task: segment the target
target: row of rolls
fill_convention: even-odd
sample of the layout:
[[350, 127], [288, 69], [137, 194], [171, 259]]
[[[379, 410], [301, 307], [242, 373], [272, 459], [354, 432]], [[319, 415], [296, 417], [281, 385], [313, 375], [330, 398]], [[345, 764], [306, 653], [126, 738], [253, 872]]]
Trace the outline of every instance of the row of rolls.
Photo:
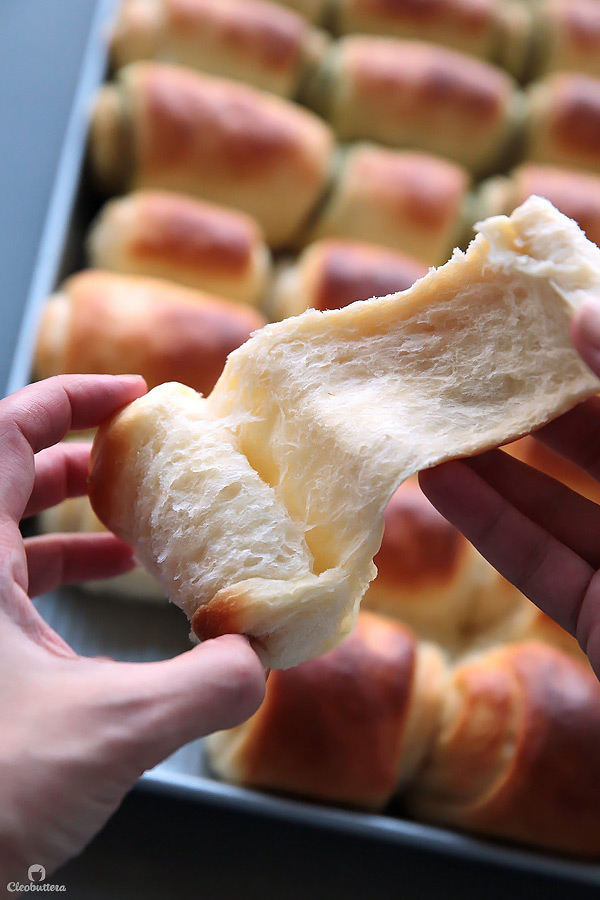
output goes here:
[[[66, 372], [141, 373], [151, 386], [176, 379], [208, 395], [230, 353], [263, 325], [312, 308], [325, 310], [404, 289], [469, 241], [476, 220], [511, 211], [532, 193], [545, 196], [600, 241], [600, 0], [280, 0], [123, 0], [110, 37], [111, 80], [100, 89], [90, 114], [89, 175], [103, 203], [85, 238], [87, 268], [65, 279], [42, 310], [32, 367], [36, 379]], [[600, 687], [576, 643], [490, 567], [468, 542], [434, 510], [413, 482], [406, 482], [388, 503], [377, 577], [366, 594], [357, 630], [333, 653], [270, 676], [264, 705], [247, 723], [206, 740], [207, 759], [215, 775], [236, 783], [358, 809], [386, 810], [579, 857], [600, 858], [600, 799], [597, 761], [600, 742]], [[598, 501], [597, 485], [528, 437], [506, 450]], [[75, 498], [41, 516], [42, 530], [96, 530], [102, 528], [85, 498]], [[142, 569], [102, 584], [100, 590], [132, 599], [165, 602], [160, 588]]]

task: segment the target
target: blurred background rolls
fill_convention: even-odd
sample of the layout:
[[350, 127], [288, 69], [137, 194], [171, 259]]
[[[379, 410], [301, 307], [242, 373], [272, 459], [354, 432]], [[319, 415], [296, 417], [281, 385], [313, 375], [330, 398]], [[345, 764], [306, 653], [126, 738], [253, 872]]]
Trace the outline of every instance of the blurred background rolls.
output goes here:
[[144, 188], [171, 190], [244, 211], [257, 219], [270, 246], [283, 246], [299, 231], [325, 190], [329, 180], [334, 143], [330, 128], [314, 114], [282, 99], [237, 82], [203, 75], [182, 67], [142, 61], [121, 69], [115, 82], [102, 88], [96, 101], [91, 124], [90, 157], [92, 170], [99, 184], [109, 193]]
[[152, 59], [175, 63], [219, 76], [239, 80], [282, 96], [295, 98], [307, 74], [318, 64], [328, 42], [325, 33], [310, 26], [303, 16], [264, 0], [124, 0], [120, 7], [111, 40], [111, 59], [114, 69], [138, 60]]
[[85, 270], [69, 278], [45, 305], [40, 324], [33, 369], [38, 379], [61, 373], [119, 374], [133, 372], [142, 375], [150, 388], [166, 381], [179, 381], [205, 394], [210, 392], [221, 372], [228, 354], [247, 340], [252, 331], [262, 326], [265, 320], [257, 310], [156, 279], [121, 275], [93, 270]]
[[258, 224], [247, 215], [178, 194], [150, 190], [136, 192], [107, 202], [92, 225], [87, 241], [88, 258], [91, 266], [122, 273], [145, 275], [166, 279], [227, 298], [256, 306], [262, 301], [271, 273], [271, 259]]
[[428, 267], [414, 259], [371, 244], [330, 239], [316, 242], [307, 247], [296, 260], [281, 263], [277, 269], [269, 298], [266, 304], [267, 315], [272, 320], [278, 320], [301, 313], [309, 307], [321, 310], [342, 308], [352, 302], [405, 290], [428, 271]]

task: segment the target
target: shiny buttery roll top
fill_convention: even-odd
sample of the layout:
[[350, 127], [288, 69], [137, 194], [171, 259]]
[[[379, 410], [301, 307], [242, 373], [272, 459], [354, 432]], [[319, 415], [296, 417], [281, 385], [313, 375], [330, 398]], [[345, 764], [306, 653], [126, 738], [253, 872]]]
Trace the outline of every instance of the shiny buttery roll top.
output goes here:
[[522, 95], [511, 76], [495, 66], [434, 44], [357, 35], [343, 38], [334, 43], [325, 57], [322, 67], [307, 89], [307, 102], [327, 119], [341, 141], [371, 140], [399, 148], [414, 148], [438, 154], [460, 163], [479, 176], [506, 165], [513, 148], [515, 135], [521, 130], [524, 108]]
[[90, 143], [91, 166], [100, 184], [110, 192], [150, 187], [184, 193], [247, 212], [258, 220], [270, 245], [279, 246], [288, 243], [299, 230], [327, 187], [333, 154], [333, 137], [329, 128], [318, 117], [288, 101], [236, 82], [200, 74], [182, 67], [140, 62], [131, 64], [118, 72], [116, 81], [101, 88], [93, 112]]
[[451, 161], [421, 152], [392, 150], [369, 144], [358, 144], [339, 154], [331, 190], [317, 217], [303, 235], [304, 243], [327, 237], [345, 238], [377, 244], [408, 255], [429, 265], [439, 265], [447, 261], [453, 249], [463, 236], [465, 203], [471, 180], [465, 168]]
[[88, 270], [70, 277], [46, 304], [41, 317], [34, 362], [35, 376], [41, 378], [62, 373], [93, 373], [119, 374], [133, 371], [144, 376], [150, 387], [175, 379], [208, 394], [221, 373], [228, 354], [247, 340], [252, 331], [261, 327], [265, 320], [256, 310], [160, 280]]
[[117, 272], [164, 278], [236, 301], [257, 305], [262, 301], [271, 272], [271, 259], [260, 229], [255, 220], [245, 214], [174, 193], [148, 190], [135, 192], [108, 202], [103, 208], [91, 228], [87, 241], [88, 256], [91, 266]]
[[600, 173], [600, 80], [585, 75], [569, 73], [557, 73], [532, 84], [527, 91], [528, 109], [525, 154], [527, 159], [535, 162], [574, 169]]
[[238, 80], [285, 97], [295, 97], [304, 78], [318, 63], [328, 42], [325, 34], [310, 26], [301, 15], [264, 0], [123, 0], [112, 35], [111, 56], [115, 69], [137, 60], [152, 59], [175, 63], [208, 73]]
[[583, 856], [600, 856], [600, 780], [598, 776], [598, 747], [600, 743], [600, 684], [589, 667], [550, 646], [533, 642], [508, 645], [471, 658], [455, 669], [444, 696], [442, 724], [421, 772], [411, 787], [407, 803], [409, 810], [426, 820], [454, 825], [461, 828]]
[[450, 47], [458, 51], [501, 65], [519, 78], [524, 72], [531, 36], [532, 13], [524, 4], [506, 0], [422, 0], [334, 0], [334, 31], [344, 34], [354, 33], [379, 35], [407, 39], [418, 39]]
[[533, 194], [547, 198], [555, 207], [578, 223], [588, 238], [596, 244], [600, 244], [600, 176], [586, 173], [532, 163], [525, 163], [511, 172], [509, 176], [496, 176], [482, 183], [472, 200], [473, 214], [477, 213], [477, 217], [510, 212]]
[[544, 200], [533, 197], [511, 215], [487, 220], [465, 254], [457, 252], [443, 268], [432, 271], [406, 292], [327, 312], [312, 311], [265, 327], [230, 357], [213, 393], [205, 400], [181, 385], [163, 385], [126, 408], [99, 428], [92, 453], [90, 496], [101, 521], [131, 544], [175, 603], [185, 610], [199, 639], [231, 631], [252, 634], [265, 644], [273, 668], [286, 668], [331, 649], [353, 628], [362, 596], [375, 574], [373, 559], [382, 539], [384, 508], [397, 486], [415, 472], [450, 458], [474, 453], [525, 434], [599, 390], [600, 384], [573, 348], [568, 329], [573, 310], [600, 290], [600, 249], [587, 240], [577, 226]]
[[381, 809], [422, 764], [438, 727], [442, 695], [447, 673], [440, 650], [418, 641], [409, 629], [371, 613], [362, 613], [353, 634], [334, 651], [289, 670], [273, 672], [268, 682], [266, 697], [258, 712], [240, 727], [212, 735], [206, 740], [210, 764], [216, 773], [230, 781], [263, 788], [267, 788], [370, 809]]
[[374, 245], [333, 239], [316, 242], [306, 248], [294, 262], [281, 263], [276, 273], [266, 308], [267, 315], [273, 321], [300, 314], [308, 308], [323, 310], [343, 308], [353, 302], [386, 295], [407, 289], [419, 278], [426, 274], [428, 268], [416, 260]]

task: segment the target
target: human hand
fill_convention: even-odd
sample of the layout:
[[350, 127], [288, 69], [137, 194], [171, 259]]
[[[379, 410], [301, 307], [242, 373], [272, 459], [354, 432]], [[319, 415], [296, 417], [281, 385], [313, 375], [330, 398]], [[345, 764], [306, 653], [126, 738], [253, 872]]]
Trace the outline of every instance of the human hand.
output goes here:
[[182, 745], [207, 733], [236, 725], [255, 712], [264, 695], [265, 677], [262, 664], [244, 636], [230, 635], [207, 641], [171, 660], [137, 664], [78, 656], [42, 619], [29, 598], [66, 582], [117, 575], [133, 567], [132, 551], [111, 534], [78, 535], [56, 534], [22, 540], [18, 521], [71, 496], [86, 493], [89, 446], [58, 443], [70, 429], [90, 428], [147, 390], [141, 377], [60, 376], [29, 386], [0, 402], [0, 700], [0, 890], [11, 880], [24, 881], [29, 865], [37, 863], [51, 870], [81, 850], [112, 813], [140, 775]]
[[[560, 625], [576, 637], [600, 678], [600, 507], [546, 475], [497, 449], [468, 459], [452, 461], [420, 473], [419, 480], [424, 493], [442, 514], [462, 531], [495, 568]], [[600, 397], [593, 397], [537, 431], [534, 437], [600, 481]], [[573, 319], [571, 333], [574, 346], [591, 369], [600, 376], [600, 302], [584, 306]]]

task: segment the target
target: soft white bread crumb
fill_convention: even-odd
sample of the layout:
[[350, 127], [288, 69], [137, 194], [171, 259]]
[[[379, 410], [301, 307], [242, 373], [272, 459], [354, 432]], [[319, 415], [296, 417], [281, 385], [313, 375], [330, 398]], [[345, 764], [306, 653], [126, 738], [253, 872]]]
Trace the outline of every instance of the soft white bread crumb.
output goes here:
[[587, 240], [577, 225], [540, 198], [531, 198], [510, 216], [486, 219], [466, 253], [456, 251], [447, 265], [432, 271], [405, 292], [324, 313], [313, 311], [263, 328], [230, 356], [220, 380], [206, 400], [182, 385], [164, 384], [129, 406], [100, 429], [93, 451], [91, 497], [101, 520], [129, 542], [175, 603], [184, 609], [200, 639], [233, 630], [256, 636], [265, 644], [273, 667], [288, 667], [333, 648], [353, 627], [362, 595], [375, 573], [372, 561], [381, 541], [384, 508], [397, 485], [417, 470], [504, 443], [539, 426], [600, 389], [600, 383], [571, 346], [568, 321], [586, 297], [600, 297], [600, 249]]

